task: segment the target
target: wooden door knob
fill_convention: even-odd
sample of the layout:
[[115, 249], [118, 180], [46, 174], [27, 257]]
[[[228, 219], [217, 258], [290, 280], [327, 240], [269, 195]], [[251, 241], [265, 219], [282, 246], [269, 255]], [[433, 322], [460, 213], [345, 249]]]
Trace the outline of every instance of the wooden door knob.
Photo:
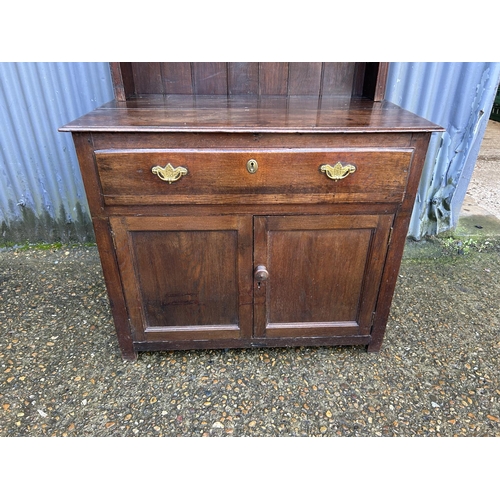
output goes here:
[[264, 265], [260, 265], [256, 267], [254, 275], [256, 281], [260, 282], [265, 281], [269, 278], [269, 273], [265, 266]]

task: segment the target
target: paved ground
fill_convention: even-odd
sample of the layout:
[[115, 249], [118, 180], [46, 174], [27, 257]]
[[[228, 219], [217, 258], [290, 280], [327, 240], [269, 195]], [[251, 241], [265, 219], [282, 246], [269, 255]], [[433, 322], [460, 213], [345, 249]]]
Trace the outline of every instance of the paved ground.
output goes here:
[[407, 243], [383, 349], [379, 354], [367, 354], [362, 347], [271, 349], [142, 353], [135, 364], [121, 361], [96, 248], [80, 246], [56, 248], [0, 251], [0, 436], [492, 436], [500, 436], [500, 314], [500, 222], [490, 218], [488, 230], [476, 228], [472, 217], [454, 236]]
[[500, 122], [489, 120], [481, 146], [472, 177], [467, 192], [472, 199], [471, 201], [488, 213], [500, 219]]

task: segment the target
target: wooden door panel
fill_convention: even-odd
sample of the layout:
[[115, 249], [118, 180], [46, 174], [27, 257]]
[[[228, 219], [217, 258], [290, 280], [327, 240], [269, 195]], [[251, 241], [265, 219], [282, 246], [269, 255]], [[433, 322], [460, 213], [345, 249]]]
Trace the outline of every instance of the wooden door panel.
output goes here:
[[367, 215], [357, 216], [342, 215], [338, 216], [289, 216], [257, 217], [255, 223], [255, 265], [265, 265], [270, 277], [264, 282], [254, 284], [255, 304], [255, 323], [254, 336], [259, 337], [284, 337], [348, 335], [368, 335], [370, 328], [383, 266], [392, 216]]
[[358, 305], [371, 235], [371, 229], [347, 230], [318, 230], [273, 231], [269, 234], [268, 265], [273, 274], [269, 284], [269, 304], [268, 319], [270, 323], [287, 323], [345, 321], [355, 321], [357, 317]]
[[[144, 305], [146, 324], [153, 327], [168, 326], [209, 325], [214, 324], [226, 325], [238, 324], [237, 249], [237, 240], [238, 236], [236, 231], [226, 230], [222, 231], [173, 231], [165, 232], [138, 231], [130, 234], [131, 246], [142, 250], [135, 255], [135, 264]], [[211, 249], [206, 252], [201, 249]]]
[[252, 283], [251, 269], [252, 247], [252, 217], [222, 216], [218, 217], [178, 217], [112, 218], [111, 223], [113, 229], [126, 300], [136, 340], [193, 340], [231, 338], [239, 338], [251, 335], [251, 305]]

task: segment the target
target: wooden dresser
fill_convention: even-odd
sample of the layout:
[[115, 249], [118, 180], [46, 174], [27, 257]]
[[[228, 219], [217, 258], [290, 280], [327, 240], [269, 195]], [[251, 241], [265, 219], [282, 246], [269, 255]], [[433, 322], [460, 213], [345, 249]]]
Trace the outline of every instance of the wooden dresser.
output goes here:
[[383, 100], [387, 63], [111, 63], [116, 99], [60, 129], [72, 133], [83, 177], [122, 355], [126, 359], [135, 360], [138, 351], [154, 350], [360, 344], [375, 352], [381, 348], [414, 200], [431, 133], [442, 128]]

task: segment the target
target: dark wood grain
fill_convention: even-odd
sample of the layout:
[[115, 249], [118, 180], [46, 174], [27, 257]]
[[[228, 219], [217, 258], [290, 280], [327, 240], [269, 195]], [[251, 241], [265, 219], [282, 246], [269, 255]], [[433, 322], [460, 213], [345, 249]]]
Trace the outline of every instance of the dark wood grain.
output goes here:
[[237, 233], [233, 230], [190, 230], [162, 231], [137, 231], [131, 234], [131, 245], [134, 251], [136, 271], [140, 282], [141, 300], [144, 304], [145, 319], [148, 327], [168, 326], [211, 325], [238, 325], [237, 288], [237, 270], [235, 265], [237, 254]]
[[352, 96], [365, 97], [379, 102], [384, 96], [389, 63], [370, 63], [295, 62], [291, 63], [251, 62], [212, 63], [164, 62], [135, 62], [133, 63], [110, 63], [110, 67], [116, 100], [123, 102], [135, 96], [156, 94], [167, 95], [279, 95], [287, 96], [298, 95]]
[[366, 62], [356, 62], [354, 65], [353, 88], [352, 95], [354, 97], [363, 97], [364, 84], [365, 76]]
[[121, 248], [119, 264], [136, 341], [161, 337], [180, 340], [206, 338], [238, 338], [251, 335], [251, 303], [250, 294], [252, 275], [247, 271], [251, 260], [251, 217], [204, 217], [163, 218], [113, 218], [111, 222], [117, 247]]
[[192, 75], [192, 71], [191, 62], [183, 63], [179, 62], [171, 63], [163, 62], [161, 65], [161, 74], [164, 93], [169, 94], [193, 94]]
[[227, 83], [228, 78], [227, 71], [227, 63], [219, 62], [212, 63], [204, 62], [192, 63], [193, 69], [193, 90], [195, 94], [206, 95], [227, 95], [228, 90]]
[[259, 63], [240, 63], [234, 62], [228, 64], [228, 95], [258, 95], [259, 91]]
[[[297, 149], [284, 151], [280, 150], [229, 151], [223, 150], [159, 150], [97, 151], [95, 155], [106, 205], [126, 204], [163, 204], [248, 203], [260, 201], [271, 203], [294, 202], [379, 202], [394, 203], [402, 201], [413, 150], [352, 149], [345, 142], [345, 148], [317, 150]], [[164, 167], [168, 164], [188, 169], [188, 173], [175, 182], [167, 183], [151, 172], [154, 166]], [[340, 181], [331, 180], [319, 169], [324, 164], [334, 165], [338, 163], [356, 166], [356, 171]], [[258, 171], [252, 175], [247, 171], [246, 163], [253, 158], [258, 164]]]
[[110, 70], [113, 84], [115, 99], [123, 102], [135, 96], [135, 87], [133, 71], [131, 63], [123, 62], [112, 62], [110, 65]]
[[283, 133], [340, 132], [345, 133], [364, 132], [398, 132], [439, 131], [444, 129], [387, 101], [377, 102], [361, 99], [350, 100], [344, 98], [324, 97], [320, 100], [316, 97], [308, 96], [282, 97], [242, 97], [213, 96], [207, 97], [178, 96], [162, 105], [157, 99], [144, 98], [131, 107], [126, 107], [121, 103], [107, 104], [59, 129], [64, 131], [141, 132], [222, 132]]
[[[135, 359], [138, 350], [269, 347], [364, 344], [373, 353], [381, 348], [415, 197], [431, 132], [444, 129], [383, 100], [388, 63], [312, 63], [111, 63], [116, 99], [60, 129], [72, 132], [93, 222], [120, 348], [124, 359]], [[151, 168], [168, 164], [188, 168], [188, 174], [169, 184], [152, 173]], [[338, 163], [355, 165], [356, 171], [338, 182], [327, 178], [319, 166]], [[251, 158], [258, 162], [258, 171], [249, 174], [245, 163]]]
[[138, 63], [132, 63], [132, 68], [135, 87], [135, 92], [138, 94], [146, 94], [153, 93], [160, 94], [164, 92], [161, 74], [161, 64], [157, 62], [155, 63], [148, 63], [140, 62]]
[[289, 65], [288, 95], [306, 95], [319, 96], [321, 87], [322, 63], [311, 63], [291, 62]]
[[126, 101], [126, 96], [125, 92], [122, 72], [120, 67], [120, 63], [116, 62], [112, 62], [109, 66], [113, 85], [115, 99], [118, 101]]
[[354, 335], [369, 332], [371, 327], [371, 312], [374, 307], [381, 275], [380, 262], [385, 258], [387, 238], [392, 216], [346, 216], [328, 217], [315, 215], [311, 216], [297, 216], [267, 217], [265, 223], [260, 221], [255, 230], [266, 234], [255, 234], [255, 246], [256, 264], [266, 266], [270, 278], [260, 285], [265, 291], [265, 303], [260, 305], [266, 312], [259, 312], [255, 335], [268, 337]]
[[128, 314], [127, 307], [123, 293], [122, 284], [119, 269], [117, 263], [114, 243], [112, 239], [108, 220], [94, 217], [93, 222], [94, 230], [105, 282], [109, 299], [110, 307], [114, 322], [119, 345], [123, 358], [129, 360], [135, 360], [137, 356], [133, 343], [134, 338], [128, 318]]
[[382, 101], [385, 97], [389, 67], [389, 62], [380, 62], [378, 70], [377, 77], [374, 83], [374, 92], [373, 101]]
[[90, 211], [92, 217], [104, 217], [104, 201], [98, 173], [95, 167], [95, 163], [93, 157], [93, 144], [92, 135], [87, 133], [74, 133], [72, 136], [74, 142], [83, 182]]
[[287, 95], [288, 91], [288, 79], [289, 63], [281, 63], [261, 62], [259, 65], [259, 87], [261, 95]]
[[340, 96], [351, 97], [353, 91], [353, 87], [355, 67], [353, 63], [324, 62], [323, 65], [322, 94], [324, 96]]

